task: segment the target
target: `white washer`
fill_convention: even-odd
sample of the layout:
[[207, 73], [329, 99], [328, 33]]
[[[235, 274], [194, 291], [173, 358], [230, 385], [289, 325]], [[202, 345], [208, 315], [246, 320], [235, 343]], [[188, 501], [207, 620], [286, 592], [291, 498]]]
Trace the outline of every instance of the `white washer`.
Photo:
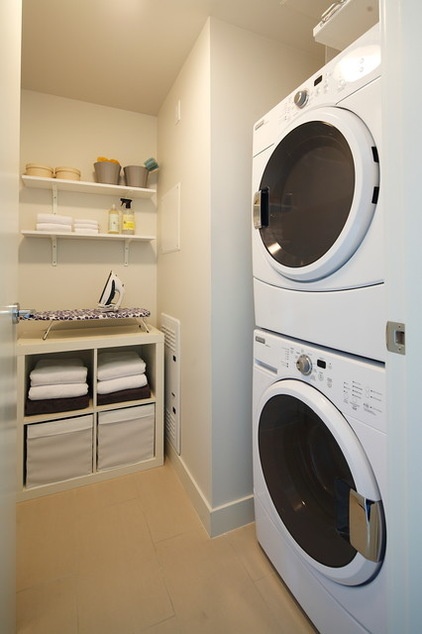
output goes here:
[[[384, 269], [382, 201], [380, 185], [381, 119], [381, 63], [379, 26], [376, 25], [258, 121], [254, 128], [253, 169], [253, 265], [256, 325], [284, 334], [383, 361], [385, 352]], [[363, 307], [366, 317], [361, 318]]]
[[261, 330], [254, 332], [253, 443], [255, 514], [258, 540], [282, 578], [318, 630], [326, 634], [355, 634], [359, 632], [383, 634], [387, 631], [386, 614], [386, 510], [384, 504], [386, 496], [386, 453], [385, 376], [384, 364], [308, 344]]

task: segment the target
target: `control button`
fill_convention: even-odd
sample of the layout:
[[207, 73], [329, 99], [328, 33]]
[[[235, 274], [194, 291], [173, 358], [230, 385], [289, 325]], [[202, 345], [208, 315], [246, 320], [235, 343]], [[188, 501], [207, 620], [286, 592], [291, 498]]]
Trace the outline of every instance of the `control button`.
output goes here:
[[294, 101], [295, 105], [299, 108], [303, 108], [306, 104], [307, 103], [309, 98], [309, 94], [307, 90], [306, 89], [297, 92], [294, 97]]
[[306, 376], [310, 374], [312, 370], [312, 363], [310, 357], [305, 354], [301, 354], [298, 358], [296, 362], [296, 366], [299, 371], [300, 372], [304, 375]]

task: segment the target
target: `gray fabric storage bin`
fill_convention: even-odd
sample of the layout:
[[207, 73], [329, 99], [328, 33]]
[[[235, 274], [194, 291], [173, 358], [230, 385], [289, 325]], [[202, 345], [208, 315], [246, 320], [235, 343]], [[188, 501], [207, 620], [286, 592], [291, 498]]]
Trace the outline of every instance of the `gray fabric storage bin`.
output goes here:
[[93, 414], [84, 416], [28, 425], [26, 444], [27, 453], [26, 464], [26, 487], [29, 488], [54, 483], [73, 478], [92, 474], [93, 453], [92, 448], [93, 422]]
[[155, 416], [155, 407], [153, 403], [139, 406], [126, 408], [98, 413], [97, 444], [97, 463], [98, 471], [137, 463], [152, 458], [154, 454]]

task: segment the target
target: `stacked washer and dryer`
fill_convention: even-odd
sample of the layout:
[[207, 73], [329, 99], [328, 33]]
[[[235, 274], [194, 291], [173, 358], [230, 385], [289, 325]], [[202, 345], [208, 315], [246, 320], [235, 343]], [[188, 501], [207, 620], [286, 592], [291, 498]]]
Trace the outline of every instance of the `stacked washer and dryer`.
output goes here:
[[254, 485], [257, 536], [262, 547], [297, 600], [321, 634], [383, 633], [387, 630], [385, 598], [386, 522], [385, 308], [382, 199], [380, 171], [381, 129], [381, 60], [378, 24], [352, 44], [255, 124], [254, 133], [253, 182], [253, 264], [256, 329], [254, 335], [253, 436]]

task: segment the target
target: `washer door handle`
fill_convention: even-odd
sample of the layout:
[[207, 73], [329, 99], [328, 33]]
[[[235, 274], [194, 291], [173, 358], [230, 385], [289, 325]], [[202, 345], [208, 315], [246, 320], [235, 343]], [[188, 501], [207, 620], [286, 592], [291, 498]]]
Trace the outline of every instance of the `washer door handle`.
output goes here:
[[384, 540], [384, 528], [382, 504], [380, 501], [373, 501], [366, 498], [354, 490], [350, 488], [349, 497], [349, 538], [351, 545], [367, 559], [378, 563], [382, 559]]
[[269, 187], [265, 187], [260, 190], [254, 194], [253, 203], [253, 220], [255, 229], [260, 229], [264, 227], [268, 227], [269, 221]]

